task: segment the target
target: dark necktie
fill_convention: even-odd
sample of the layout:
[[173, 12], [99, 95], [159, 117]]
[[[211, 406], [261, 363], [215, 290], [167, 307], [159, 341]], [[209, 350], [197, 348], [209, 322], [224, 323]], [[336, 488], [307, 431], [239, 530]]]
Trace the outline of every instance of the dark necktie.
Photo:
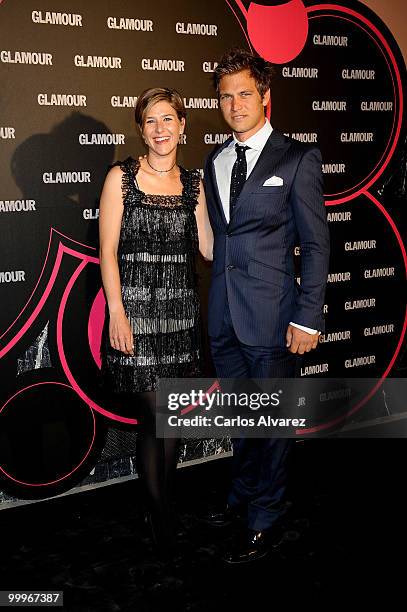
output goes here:
[[247, 170], [246, 151], [251, 147], [236, 144], [235, 149], [237, 154], [237, 158], [232, 168], [230, 188], [230, 207], [229, 214], [231, 219], [235, 204], [246, 180]]

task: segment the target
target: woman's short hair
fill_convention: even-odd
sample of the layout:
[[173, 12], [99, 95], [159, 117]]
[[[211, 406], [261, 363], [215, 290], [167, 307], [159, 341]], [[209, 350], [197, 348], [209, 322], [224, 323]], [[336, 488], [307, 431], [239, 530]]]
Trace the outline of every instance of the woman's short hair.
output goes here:
[[143, 127], [144, 121], [146, 114], [153, 105], [161, 101], [165, 101], [169, 103], [175, 111], [179, 120], [186, 117], [186, 112], [182, 97], [177, 90], [170, 88], [164, 88], [157, 87], [144, 90], [138, 98], [135, 109], [135, 121], [141, 130]]
[[219, 93], [219, 87], [222, 77], [240, 72], [244, 70], [249, 70], [250, 74], [255, 80], [257, 90], [262, 98], [270, 87], [271, 81], [274, 71], [271, 63], [262, 58], [242, 49], [234, 48], [225, 53], [222, 57], [213, 74], [213, 80], [216, 91]]

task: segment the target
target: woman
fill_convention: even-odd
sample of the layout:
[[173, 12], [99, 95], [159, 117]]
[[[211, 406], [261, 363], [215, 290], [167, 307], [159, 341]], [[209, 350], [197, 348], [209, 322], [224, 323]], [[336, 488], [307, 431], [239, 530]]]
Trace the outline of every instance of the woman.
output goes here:
[[108, 332], [102, 345], [102, 374], [110, 389], [126, 398], [140, 422], [137, 444], [137, 470], [146, 490], [149, 507], [149, 520], [155, 542], [162, 549], [172, 548], [173, 541], [169, 504], [170, 483], [177, 464], [177, 440], [155, 438], [155, 394], [158, 378], [200, 376], [200, 343], [199, 300], [195, 277], [195, 259], [198, 249], [206, 259], [212, 259], [213, 236], [208, 218], [202, 182], [197, 171], [188, 171], [177, 165], [176, 158], [179, 137], [184, 132], [186, 112], [180, 94], [173, 89], [151, 88], [140, 94], [135, 110], [135, 119], [148, 150], [146, 156], [136, 161], [130, 158], [115, 165], [107, 174], [100, 202], [100, 264], [109, 317]]

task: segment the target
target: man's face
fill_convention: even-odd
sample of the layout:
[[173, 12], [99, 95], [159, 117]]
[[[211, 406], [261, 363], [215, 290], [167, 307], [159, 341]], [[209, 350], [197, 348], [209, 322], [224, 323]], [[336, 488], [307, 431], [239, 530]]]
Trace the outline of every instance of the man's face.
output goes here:
[[219, 95], [221, 111], [225, 120], [235, 134], [238, 140], [243, 142], [258, 131], [264, 125], [265, 119], [264, 108], [268, 103], [270, 99], [270, 90], [268, 90], [262, 99], [256, 87], [255, 79], [250, 75], [249, 70], [244, 70], [233, 74], [223, 76], [220, 81], [219, 86]]

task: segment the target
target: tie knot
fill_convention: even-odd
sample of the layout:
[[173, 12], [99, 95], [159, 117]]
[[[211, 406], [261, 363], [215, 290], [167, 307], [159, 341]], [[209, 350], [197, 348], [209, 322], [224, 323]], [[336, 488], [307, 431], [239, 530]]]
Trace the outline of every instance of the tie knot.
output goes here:
[[235, 149], [237, 154], [238, 159], [241, 159], [245, 157], [246, 150], [247, 150], [251, 147], [246, 146], [242, 146], [236, 143], [235, 145]]

